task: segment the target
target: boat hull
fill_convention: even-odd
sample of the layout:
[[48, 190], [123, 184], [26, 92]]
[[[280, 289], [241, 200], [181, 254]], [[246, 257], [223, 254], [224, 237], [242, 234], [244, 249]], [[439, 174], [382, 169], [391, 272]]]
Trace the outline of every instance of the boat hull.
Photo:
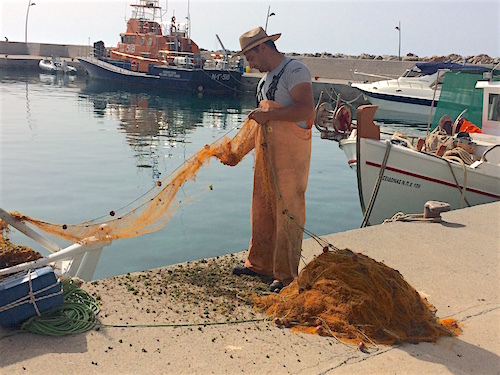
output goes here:
[[[454, 209], [492, 202], [500, 200], [500, 179], [499, 166], [489, 163], [484, 163], [474, 168], [425, 153], [420, 153], [399, 145], [392, 145], [368, 222], [372, 224], [378, 224], [400, 212], [407, 214], [422, 214], [425, 203], [430, 200], [446, 202]], [[359, 170], [358, 184], [361, 184], [360, 193], [360, 200], [363, 208], [368, 206], [378, 179], [387, 146], [385, 142], [370, 139], [360, 138], [360, 161], [356, 160], [356, 141], [353, 137], [340, 141], [340, 147], [344, 150], [350, 166]], [[464, 199], [461, 192], [465, 186]]]
[[81, 64], [85, 68], [92, 79], [114, 81], [122, 84], [175, 91], [180, 91], [196, 93], [235, 93], [240, 92], [241, 76], [241, 72], [216, 69], [186, 68], [167, 66], [151, 66], [148, 73], [139, 72], [128, 69], [126, 63], [121, 67], [102, 60], [91, 58], [79, 58]]
[[399, 122], [421, 124], [427, 124], [430, 115], [432, 121], [439, 98], [439, 90], [434, 94], [433, 90], [422, 88], [417, 89], [396, 87], [389, 86], [385, 87], [379, 87], [368, 84], [353, 84], [352, 86], [358, 88], [363, 94], [366, 100], [379, 108], [374, 119], [381, 120], [389, 120]]

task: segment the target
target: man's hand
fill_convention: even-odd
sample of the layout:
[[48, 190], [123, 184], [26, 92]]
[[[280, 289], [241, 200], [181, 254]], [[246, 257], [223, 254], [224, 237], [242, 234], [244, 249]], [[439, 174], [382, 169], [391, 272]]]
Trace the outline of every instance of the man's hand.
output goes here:
[[259, 108], [255, 108], [257, 109], [252, 110], [248, 116], [248, 118], [253, 120], [260, 124], [265, 124], [268, 120], [269, 122], [269, 112], [270, 111]]

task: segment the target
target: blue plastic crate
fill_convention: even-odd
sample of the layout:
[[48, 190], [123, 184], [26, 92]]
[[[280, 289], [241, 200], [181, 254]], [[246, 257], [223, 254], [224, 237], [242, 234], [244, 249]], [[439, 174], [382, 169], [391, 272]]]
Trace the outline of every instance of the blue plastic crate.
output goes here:
[[[22, 323], [37, 314], [36, 308], [41, 313], [63, 304], [62, 284], [57, 278], [51, 266], [45, 266], [17, 274], [0, 281], [0, 325], [3, 327], [11, 327]], [[32, 292], [30, 294], [30, 282]]]

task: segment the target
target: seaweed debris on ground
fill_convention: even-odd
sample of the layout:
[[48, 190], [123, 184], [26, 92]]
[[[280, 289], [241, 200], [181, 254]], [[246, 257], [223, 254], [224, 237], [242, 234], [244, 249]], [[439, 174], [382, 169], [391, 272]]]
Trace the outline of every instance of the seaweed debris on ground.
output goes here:
[[[253, 306], [254, 296], [261, 296], [268, 293], [268, 284], [258, 278], [247, 276], [236, 276], [231, 273], [233, 266], [243, 263], [243, 253], [237, 253], [189, 262], [157, 269], [106, 278], [83, 284], [82, 288], [86, 290], [101, 302], [100, 320], [104, 324], [139, 325], [143, 324], [160, 325], [212, 324], [216, 323], [263, 319], [264, 315], [254, 311]], [[126, 316], [120, 315], [125, 310]]]

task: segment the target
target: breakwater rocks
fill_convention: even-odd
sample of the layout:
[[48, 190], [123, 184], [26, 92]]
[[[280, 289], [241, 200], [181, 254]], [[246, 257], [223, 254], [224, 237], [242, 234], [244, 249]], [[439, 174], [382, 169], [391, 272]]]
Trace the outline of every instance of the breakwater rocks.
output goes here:
[[[450, 62], [472, 64], [478, 64], [483, 65], [496, 64], [500, 63], [500, 57], [491, 57], [485, 54], [481, 54], [473, 56], [463, 56], [456, 54], [452, 54], [440, 56], [432, 56], [420, 57], [412, 53], [408, 53], [407, 55], [401, 57], [401, 61], [408, 61], [415, 62], [419, 61], [428, 62]], [[340, 53], [334, 54], [323, 52], [322, 53], [306, 54], [291, 53], [286, 55], [294, 56], [309, 57], [322, 58], [345, 59], [369, 60], [388, 61], [398, 61], [398, 56], [392, 55], [373, 55], [364, 53], [358, 56], [352, 55], [348, 55]]]

